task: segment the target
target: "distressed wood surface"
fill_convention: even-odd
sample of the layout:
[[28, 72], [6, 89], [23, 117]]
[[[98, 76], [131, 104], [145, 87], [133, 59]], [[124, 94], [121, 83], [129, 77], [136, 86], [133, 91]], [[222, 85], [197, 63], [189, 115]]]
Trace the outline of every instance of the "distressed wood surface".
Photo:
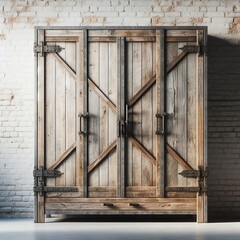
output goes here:
[[[39, 102], [38, 109], [38, 149], [38, 164], [50, 169], [58, 169], [64, 174], [60, 177], [47, 180], [47, 186], [78, 186], [79, 192], [73, 193], [47, 193], [45, 198], [38, 196], [38, 221], [43, 223], [45, 210], [55, 212], [59, 211], [76, 212], [81, 211], [85, 213], [95, 212], [115, 212], [103, 204], [113, 202], [116, 213], [162, 212], [171, 213], [197, 213], [198, 222], [206, 222], [206, 195], [199, 196], [195, 193], [164, 192], [164, 186], [197, 186], [197, 179], [188, 179], [177, 174], [183, 170], [192, 170], [205, 165], [204, 152], [204, 80], [204, 58], [195, 53], [187, 54], [178, 49], [184, 45], [203, 41], [202, 31], [192, 30], [133, 30], [88, 30], [88, 37], [85, 33], [85, 41], [81, 30], [47, 30], [45, 38], [51, 43], [59, 45], [64, 48], [60, 53], [48, 54], [46, 58], [45, 79], [43, 72], [38, 75]], [[167, 136], [156, 135], [155, 131], [162, 128], [162, 118], [156, 120], [155, 115], [167, 112]], [[78, 115], [88, 113], [88, 136], [79, 133], [80, 123]], [[117, 136], [119, 127], [117, 121], [128, 127], [126, 135]], [[38, 64], [44, 69], [44, 58], [38, 57]], [[44, 40], [44, 31], [40, 30], [38, 37]], [[130, 205], [131, 202], [141, 203], [138, 208]], [[83, 126], [86, 130], [86, 119], [82, 119]]]
[[[45, 65], [45, 61], [43, 57], [41, 57], [38, 53], [38, 66], [41, 71], [39, 71], [38, 76], [38, 129], [38, 135], [37, 139], [38, 145], [38, 167], [44, 167], [45, 165], [45, 113], [45, 70], [46, 72]], [[36, 208], [38, 212], [37, 217], [37, 221], [40, 222], [44, 222], [45, 220], [45, 211], [44, 196], [42, 196], [38, 195], [37, 204]], [[40, 30], [38, 33], [38, 43], [43, 42], [44, 42], [44, 30]]]

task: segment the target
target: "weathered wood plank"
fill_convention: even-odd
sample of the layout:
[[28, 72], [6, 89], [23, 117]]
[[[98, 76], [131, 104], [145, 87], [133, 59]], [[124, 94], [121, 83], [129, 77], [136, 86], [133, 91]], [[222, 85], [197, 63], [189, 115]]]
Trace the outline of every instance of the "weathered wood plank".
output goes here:
[[[56, 70], [56, 67], [55, 60], [50, 53], [46, 57], [46, 90], [45, 88], [46, 94], [45, 93], [46, 99], [46, 111], [45, 109], [46, 117], [46, 122], [45, 120], [46, 126], [46, 140], [45, 138], [46, 144], [46, 168], [48, 169], [50, 165], [54, 164], [55, 159], [56, 161], [55, 150], [55, 142], [56, 144], [55, 133], [56, 129], [55, 128], [55, 113], [56, 109], [55, 104], [56, 104], [55, 99], [56, 95], [55, 88], [56, 82], [55, 84], [56, 78], [55, 74]], [[48, 178], [46, 181], [46, 185], [49, 186], [55, 186], [55, 179], [53, 178]]]
[[[58, 62], [56, 62], [56, 158], [58, 159], [66, 150], [66, 73], [65, 69], [62, 68]], [[66, 167], [65, 162], [59, 166], [59, 170], [64, 174], [56, 179], [56, 186], [65, 186]], [[66, 54], [65, 47], [65, 43], [56, 43], [65, 49], [60, 52], [61, 56], [65, 61]]]
[[[169, 36], [167, 37], [166, 38], [166, 42], [196, 42], [196, 36]], [[126, 37], [126, 42], [154, 42], [156, 41], [156, 37], [154, 36], [142, 36], [140, 37]], [[111, 37], [97, 36], [95, 37], [89, 37], [88, 41], [91, 42], [116, 42], [116, 37], [110, 36]], [[53, 38], [48, 38], [50, 41], [55, 39]], [[71, 41], [71, 39], [67, 39], [67, 41]], [[72, 38], [73, 40], [75, 39], [73, 38]]]
[[[73, 77], [67, 70], [66, 72], [66, 147], [70, 146], [74, 141], [75, 144], [76, 140], [76, 124], [77, 124], [75, 116], [77, 115], [76, 110], [76, 75]], [[77, 185], [76, 184], [76, 171], [75, 173], [76, 165], [76, 155], [74, 151], [73, 154], [69, 155], [69, 157], [66, 157], [67, 161], [66, 162], [66, 175], [65, 177], [66, 181], [66, 185], [73, 186]], [[75, 43], [67, 43], [65, 44], [66, 48], [66, 62], [69, 67], [75, 72], [76, 72], [76, 52]]]
[[[107, 43], [100, 43], [100, 56], [99, 63], [100, 67], [99, 86], [101, 90], [105, 93], [109, 92], [108, 91], [109, 77], [109, 44]], [[101, 99], [100, 100], [100, 148], [100, 152], [102, 152], [108, 147], [109, 143], [109, 108], [107, 104]], [[100, 186], [107, 186], [109, 181], [108, 182], [109, 172], [109, 161], [107, 157], [104, 162], [103, 161], [101, 165], [99, 165], [100, 173]]]
[[102, 151], [100, 155], [88, 166], [88, 173], [89, 173], [104, 160], [116, 147], [116, 139], [114, 142], [109, 145], [106, 149]]
[[[111, 101], [116, 105], [117, 103], [117, 44], [115, 43], [109, 43], [109, 81], [108, 96]], [[114, 186], [115, 190], [115, 195], [116, 193], [117, 177], [117, 152], [115, 151], [108, 155], [109, 161], [109, 186]], [[113, 111], [109, 111], [109, 143], [116, 141], [117, 144], [117, 142], [116, 137], [117, 139], [117, 110]]]
[[146, 93], [153, 85], [154, 83], [155, 85], [156, 79], [156, 75], [154, 75], [149, 81], [145, 83], [141, 89], [128, 101], [128, 105], [130, 109], [133, 105], [135, 105], [137, 101], [143, 97]]
[[[133, 50], [132, 69], [133, 73], [132, 84], [132, 94], [133, 96], [140, 90], [142, 86], [141, 73], [142, 62], [141, 55], [142, 57], [141, 50], [141, 43], [133, 43]], [[142, 152], [133, 145], [133, 176], [133, 186], [141, 186], [142, 162], [141, 163], [142, 156]], [[140, 100], [132, 107], [133, 131], [133, 135], [139, 140], [137, 141], [141, 141], [141, 134], [142, 136], [141, 130], [142, 126], [141, 117], [141, 100]]]
[[[83, 112], [84, 108], [83, 103], [84, 94], [83, 93], [83, 86], [84, 78], [83, 74], [84, 70], [84, 66], [83, 45], [83, 34], [81, 31], [79, 34], [79, 42], [76, 43], [76, 114], [75, 118], [76, 124], [79, 121], [79, 114]], [[80, 127], [78, 123], [76, 126], [76, 185], [79, 186], [79, 191], [78, 195], [82, 197], [83, 195], [83, 160], [85, 156], [84, 155], [84, 140], [82, 135], [77, 133], [81, 132], [80, 131]]]
[[173, 148], [168, 145], [170, 144], [167, 144], [166, 147], [167, 150], [170, 155], [185, 169], [183, 170], [193, 170], [193, 168], [178, 154]]
[[[44, 58], [39, 55], [38, 56], [38, 68], [42, 70], [38, 72], [38, 138], [37, 142], [38, 146], [38, 167], [44, 166], [45, 164], [45, 62]], [[37, 221], [39, 222], [43, 222], [45, 221], [45, 217], [44, 212], [45, 214], [44, 203], [44, 196], [42, 196], [38, 195], [37, 204], [37, 210], [38, 212], [37, 217]], [[45, 33], [44, 30], [39, 30], [38, 33], [38, 43], [43, 42], [44, 42]]]
[[[58, 55], [60, 54], [54, 53], [52, 54], [51, 55], [55, 57], [55, 58], [58, 62], [59, 63], [60, 63], [62, 67], [63, 65], [64, 70], [66, 70], [75, 80], [76, 78], [76, 73], [70, 65], [69, 67], [69, 64], [61, 58], [62, 57]], [[76, 59], [74, 58], [73, 58], [71, 59]]]
[[[126, 98], [128, 103], [130, 98], [132, 98], [133, 86], [133, 43], [128, 42], [126, 45], [127, 46], [126, 63], [126, 70], [127, 94]], [[126, 186], [132, 186], [133, 182], [133, 147], [132, 143], [128, 137], [127, 142], [128, 144], [127, 149], [128, 147], [127, 157], [127, 173]], [[128, 126], [129, 132], [133, 132], [134, 125], [135, 125], [133, 121], [133, 113], [132, 109], [128, 109], [128, 121], [129, 119]]]
[[[69, 203], [67, 202], [74, 203], [80, 203], [85, 202], [89, 203], [100, 202], [109, 202], [118, 203], [116, 202], [124, 203], [128, 203], [136, 201], [136, 199], [134, 198], [101, 198], [103, 199], [97, 198], [66, 198], [65, 197], [64, 202]], [[196, 198], [194, 197], [192, 198], [139, 198], [138, 201], [140, 203], [196, 203]], [[60, 203], [64, 200], [61, 198], [46, 198], [46, 202], [49, 203]], [[111, 189], [111, 187], [96, 187], [99, 189], [94, 189], [95, 187], [89, 187], [91, 188], [94, 190], [98, 190], [102, 188], [103, 191], [107, 190], [109, 188]], [[134, 188], [144, 189], [146, 192], [148, 187], [137, 187], [135, 186]], [[113, 187], [112, 190], [114, 190]]]
[[[163, 30], [157, 30], [156, 35], [157, 40], [156, 44], [156, 54], [157, 58], [156, 67], [156, 80], [157, 86], [156, 84], [157, 109], [157, 113], [164, 113], [165, 111], [165, 31]], [[165, 136], [163, 135], [157, 135], [157, 154], [156, 161], [157, 171], [156, 178], [157, 178], [156, 185], [157, 183], [156, 196], [159, 197], [164, 197], [165, 193]]]
[[79, 36], [46, 36], [46, 41], [49, 42], [78, 42], [79, 40]]
[[116, 106], [108, 97], [90, 78], [88, 78], [88, 82], [89, 86], [91, 89], [92, 90], [97, 94], [98, 94], [99, 97], [112, 109], [112, 111], [116, 112]]
[[167, 65], [167, 73], [169, 73], [184, 59], [188, 54], [186, 52], [182, 52], [174, 58], [172, 62]]
[[[88, 98], [89, 110], [89, 164], [90, 164], [97, 158], [100, 153], [99, 147], [100, 141], [99, 135], [100, 129], [100, 118], [99, 116], [100, 112], [99, 107], [100, 101], [100, 97], [93, 91], [89, 88]], [[100, 71], [99, 66], [100, 52], [99, 43], [89, 43], [89, 78], [93, 79], [95, 80], [95, 84], [99, 85], [99, 75]], [[99, 168], [94, 169], [89, 176], [89, 186], [93, 186], [91, 185], [98, 186], [99, 184]]]
[[48, 169], [49, 170], [53, 170], [57, 168], [62, 162], [66, 160], [67, 156], [68, 158], [70, 154], [75, 150], [76, 146], [76, 144], [74, 143], [58, 158]]
[[[142, 97], [142, 144], [147, 152], [152, 154], [150, 155], [153, 156], [152, 153], [152, 123], [153, 113], [152, 108], [153, 104], [152, 93], [152, 89], [149, 89], [149, 91], [145, 93], [144, 97]], [[142, 85], [145, 85], [152, 77], [153, 76], [152, 71], [152, 60], [153, 56], [152, 51], [152, 43], [149, 43], [145, 42], [143, 43], [142, 44], [142, 66], [144, 66], [142, 69]], [[142, 155], [142, 185], [145, 186], [152, 186], [153, 182], [153, 178], [152, 174], [153, 170], [153, 164], [148, 161], [148, 156], [147, 158], [144, 151], [144, 155]], [[154, 160], [156, 161], [155, 158], [154, 156]]]
[[[204, 90], [206, 86], [204, 86], [205, 81], [204, 76], [204, 72], [206, 69], [204, 71], [204, 66], [205, 56], [201, 57], [198, 57], [197, 60], [197, 150], [197, 161], [198, 167], [206, 168], [205, 167], [206, 164], [205, 159], [205, 148], [204, 150], [205, 142], [205, 138], [204, 133], [205, 135], [204, 123], [206, 122], [204, 112], [205, 107], [204, 96], [206, 96]], [[205, 193], [203, 194], [198, 196], [197, 199], [197, 222], [202, 223], [207, 221], [207, 197]], [[199, 31], [197, 32], [198, 40], [197, 38], [198, 44], [205, 44], [206, 39], [204, 39], [203, 31]]]
[[[177, 89], [175, 78], [175, 73], [176, 69], [173, 69], [175, 70], [171, 72], [167, 75], [166, 84], [166, 112], [168, 113], [167, 122], [167, 129], [168, 133], [166, 137], [166, 142], [171, 146], [175, 148], [176, 143], [175, 132], [175, 126], [176, 118], [175, 113], [177, 109], [176, 108], [176, 87]], [[177, 186], [178, 184], [178, 162], [174, 160], [170, 154], [166, 154], [166, 175], [167, 185], [172, 186]], [[174, 59], [175, 57], [178, 53], [178, 44], [174, 43], [168, 43], [166, 47], [167, 47], [166, 60], [167, 64], [171, 63]]]
[[[112, 210], [112, 208], [110, 208], [102, 203], [67, 203], [63, 202], [61, 203], [46, 203], [46, 210], [58, 210], [62, 209], [67, 210], [87, 210], [91, 211], [96, 210], [101, 210], [108, 211], [109, 209]], [[156, 210], [160, 211], [171, 210], [180, 211], [187, 210], [192, 211], [196, 210], [196, 203], [166, 203], [168, 204], [162, 203], [139, 203], [139, 207], [137, 209], [140, 210]], [[128, 203], [114, 203], [114, 209], [117, 210], [121, 210], [136, 211], [136, 208], [137, 207], [132, 206]]]
[[150, 36], [154, 37], [155, 35], [155, 30], [89, 30], [89, 37], [104, 37], [102, 36], [109, 37], [113, 36], [118, 37], [141, 37]]
[[134, 146], [141, 151], [144, 155], [145, 156], [146, 156], [148, 161], [150, 161], [150, 163], [156, 165], [156, 158], [147, 150], [149, 149], [145, 149], [147, 148], [141, 144], [134, 136], [132, 136], [128, 138], [132, 139], [131, 140]]

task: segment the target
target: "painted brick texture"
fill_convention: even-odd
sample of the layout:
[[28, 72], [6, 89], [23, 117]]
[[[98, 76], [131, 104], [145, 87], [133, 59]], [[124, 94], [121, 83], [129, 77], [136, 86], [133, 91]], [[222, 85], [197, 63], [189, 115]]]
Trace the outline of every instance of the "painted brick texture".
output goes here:
[[98, 26], [152, 26], [157, 25], [168, 26], [208, 26], [209, 30], [209, 76], [209, 106], [208, 157], [210, 171], [209, 182], [209, 212], [210, 220], [217, 217], [223, 219], [240, 217], [240, 80], [240, 47], [239, 43], [240, 31], [240, 0], [204, 0], [200, 1], [184, 0], [163, 1], [157, 0], [102, 0], [78, 0], [14, 0], [10, 1], [0, 0], [0, 216], [13, 217], [33, 217], [32, 175], [33, 163], [33, 134], [34, 104], [33, 89], [34, 69], [32, 48], [33, 46], [34, 26], [79, 26], [83, 25]]

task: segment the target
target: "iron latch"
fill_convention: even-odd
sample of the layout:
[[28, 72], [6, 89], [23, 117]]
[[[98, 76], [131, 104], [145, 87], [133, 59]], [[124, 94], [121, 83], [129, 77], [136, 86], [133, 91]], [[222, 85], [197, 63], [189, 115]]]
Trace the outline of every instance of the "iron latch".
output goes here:
[[206, 54], [207, 52], [207, 46], [201, 44], [199, 45], [185, 45], [182, 47], [178, 49], [180, 49], [184, 52], [189, 53], [199, 53], [199, 56], [203, 56], [205, 52]]
[[38, 169], [40, 170], [33, 170], [33, 176], [36, 177], [47, 178], [45, 177], [52, 178], [60, 177], [63, 173], [62, 173], [58, 170], [45, 170], [42, 168]]
[[59, 177], [64, 173], [62, 173], [58, 170], [45, 170], [43, 166], [40, 166], [39, 169], [34, 169], [33, 171], [34, 181], [34, 185], [33, 189], [35, 196], [38, 192], [39, 193], [41, 197], [44, 193], [49, 192], [77, 192], [78, 190], [78, 188], [74, 187], [51, 187], [45, 186], [45, 178], [54, 178]]
[[41, 196], [43, 193], [52, 192], [78, 192], [78, 188], [76, 187], [55, 187], [39, 186], [35, 186], [33, 189], [34, 193], [40, 193]]
[[166, 187], [166, 191], [169, 192], [194, 192], [198, 193], [207, 192], [207, 187], [203, 186], [199, 187], [201, 186], [197, 187]]
[[42, 40], [39, 45], [36, 43], [34, 43], [34, 48], [33, 50], [35, 54], [36, 57], [39, 52], [40, 54], [40, 56], [43, 57], [44, 55], [44, 53], [56, 53], [61, 52], [64, 48], [58, 45], [44, 45], [44, 43]]
[[203, 170], [199, 169], [200, 170], [184, 170], [178, 174], [180, 175], [187, 178], [201, 178], [206, 177], [208, 176], [208, 172], [207, 170]]

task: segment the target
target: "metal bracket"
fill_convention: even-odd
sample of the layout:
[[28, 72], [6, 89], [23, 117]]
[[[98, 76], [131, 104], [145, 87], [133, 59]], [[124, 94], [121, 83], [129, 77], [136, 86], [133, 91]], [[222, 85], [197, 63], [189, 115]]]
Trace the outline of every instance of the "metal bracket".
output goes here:
[[39, 46], [37, 43], [34, 43], [34, 48], [33, 50], [35, 54], [36, 57], [39, 52], [40, 54], [41, 55], [39, 56], [44, 57], [44, 53], [56, 53], [61, 52], [64, 48], [58, 45], [44, 45], [44, 43], [45, 42], [41, 41]]
[[184, 52], [189, 53], [199, 53], [199, 56], [203, 56], [205, 52], [206, 54], [207, 52], [207, 46], [203, 45], [186, 45], [180, 48], [178, 49], [180, 49]]
[[194, 192], [199, 193], [206, 192], [207, 190], [207, 188], [205, 187], [166, 187], [166, 191], [169, 192]]
[[[166, 117], [169, 115], [165, 112], [164, 112], [160, 114], [156, 113], [158, 114], [155, 115], [157, 119], [157, 129], [155, 133], [157, 134], [155, 135], [165, 135], [166, 133], [165, 126], [166, 128]], [[162, 118], [162, 129], [160, 130], [158, 130], [158, 119], [161, 118]]]
[[39, 193], [41, 197], [45, 192], [77, 192], [78, 190], [78, 188], [72, 187], [49, 187], [45, 186], [45, 178], [54, 178], [59, 177], [64, 173], [62, 173], [58, 170], [43, 170], [45, 169], [41, 166], [40, 165], [39, 169], [34, 169], [33, 171], [34, 181], [34, 185], [33, 189], [35, 196], [38, 192]]
[[207, 192], [207, 182], [208, 170], [207, 168], [203, 169], [203, 167], [199, 167], [199, 170], [184, 170], [181, 172], [179, 174], [184, 177], [189, 178], [198, 178], [198, 186], [196, 187], [166, 187], [166, 191], [169, 192], [195, 192], [199, 194], [197, 195], [202, 195], [202, 194]]
[[74, 187], [51, 187], [41, 186], [37, 186], [33, 188], [34, 193], [40, 193], [40, 195], [44, 193], [51, 192], [78, 192], [78, 188]]
[[178, 174], [180, 175], [187, 178], [200, 178], [207, 177], [208, 173], [208, 171], [207, 170], [203, 170], [199, 169], [200, 170], [184, 170]]

